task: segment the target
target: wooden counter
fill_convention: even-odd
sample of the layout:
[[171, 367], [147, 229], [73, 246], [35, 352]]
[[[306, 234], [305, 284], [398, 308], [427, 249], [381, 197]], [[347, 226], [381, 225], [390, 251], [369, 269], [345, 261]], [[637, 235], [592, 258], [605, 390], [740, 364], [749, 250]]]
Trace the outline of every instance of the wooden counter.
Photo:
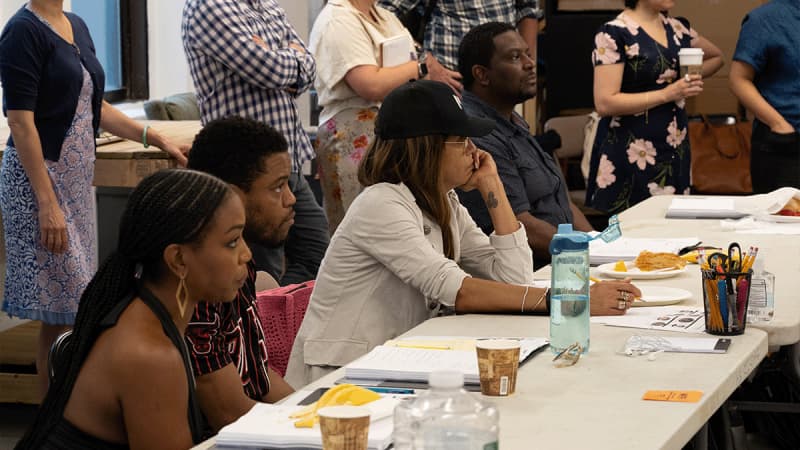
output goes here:
[[[98, 146], [96, 157], [94, 185], [105, 187], [135, 187], [138, 182], [147, 175], [164, 168], [175, 167], [176, 161], [159, 149], [152, 146], [146, 150], [140, 142], [124, 140], [116, 142]], [[201, 127], [200, 121], [142, 121], [177, 144], [185, 143], [190, 144]], [[4, 151], [8, 128], [1, 128], [0, 133], [0, 140]]]

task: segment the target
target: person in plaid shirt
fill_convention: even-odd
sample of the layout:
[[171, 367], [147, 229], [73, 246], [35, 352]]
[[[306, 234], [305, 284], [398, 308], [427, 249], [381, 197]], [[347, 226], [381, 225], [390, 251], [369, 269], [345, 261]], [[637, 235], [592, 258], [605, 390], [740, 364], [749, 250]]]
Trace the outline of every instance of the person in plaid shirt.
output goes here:
[[[432, 12], [430, 22], [425, 25], [423, 48], [434, 56], [442, 65], [451, 70], [458, 70], [458, 49], [462, 38], [471, 29], [478, 25], [489, 22], [502, 22], [516, 25], [531, 51], [531, 56], [536, 62], [536, 39], [538, 31], [538, 19], [542, 14], [538, 6], [538, 0], [438, 0]], [[425, 8], [431, 0], [379, 0], [380, 5], [400, 16], [418, 7]], [[429, 71], [434, 70], [437, 62], [429, 57], [427, 61]]]
[[[292, 173], [290, 187], [297, 200], [295, 207], [296, 221], [283, 248], [273, 249], [251, 246], [257, 268], [268, 272], [283, 285], [302, 282], [315, 278], [329, 241], [327, 221], [301, 171], [302, 164], [314, 157], [314, 151], [300, 119], [295, 99], [313, 84], [316, 71], [315, 61], [275, 0], [188, 0], [184, 6], [182, 24], [182, 40], [197, 94], [203, 125], [215, 119], [231, 116], [241, 116], [264, 122], [279, 131], [287, 139], [292, 159]], [[286, 257], [284, 272], [284, 253]]]

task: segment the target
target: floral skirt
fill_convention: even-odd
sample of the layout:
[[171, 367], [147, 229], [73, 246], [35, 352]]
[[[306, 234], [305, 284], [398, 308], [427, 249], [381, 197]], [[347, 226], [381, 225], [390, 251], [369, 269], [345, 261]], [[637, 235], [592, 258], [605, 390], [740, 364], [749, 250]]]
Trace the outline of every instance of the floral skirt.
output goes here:
[[68, 241], [67, 251], [57, 254], [49, 251], [42, 245], [37, 203], [31, 184], [14, 147], [6, 147], [0, 171], [0, 204], [2, 211], [6, 249], [6, 272], [3, 308], [10, 316], [33, 320], [39, 320], [52, 325], [73, 325], [81, 295], [96, 271], [97, 265], [96, 219], [92, 183], [94, 173], [95, 147], [92, 125], [91, 93], [92, 89], [91, 78], [84, 68], [84, 84], [72, 124], [65, 137], [58, 161], [44, 160], [46, 169], [66, 222]]
[[316, 150], [320, 173], [321, 185], [324, 197], [324, 206], [329, 225], [331, 236], [345, 215], [347, 209], [362, 189], [357, 177], [358, 168], [365, 151], [374, 139], [374, 123], [377, 112], [377, 107], [363, 109], [346, 109], [319, 126]]

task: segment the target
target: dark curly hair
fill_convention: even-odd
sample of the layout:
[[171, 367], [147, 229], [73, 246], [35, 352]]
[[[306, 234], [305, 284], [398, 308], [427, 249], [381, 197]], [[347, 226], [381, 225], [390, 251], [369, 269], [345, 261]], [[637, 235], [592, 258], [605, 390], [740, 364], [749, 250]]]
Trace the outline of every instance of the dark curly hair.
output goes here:
[[632, 9], [636, 9], [635, 8], [640, 0], [626, 0], [624, 1], [625, 7]]
[[509, 31], [516, 31], [516, 28], [510, 24], [498, 22], [489, 22], [477, 26], [471, 29], [463, 38], [459, 46], [458, 55], [458, 69], [463, 78], [463, 84], [466, 90], [470, 90], [475, 80], [472, 74], [472, 70], [473, 66], [478, 65], [489, 67], [492, 56], [494, 52], [494, 38], [499, 35]]
[[288, 152], [288, 144], [283, 135], [272, 127], [256, 120], [233, 116], [210, 121], [195, 137], [188, 159], [188, 168], [211, 174], [247, 192], [256, 178], [268, 169], [265, 165], [266, 158], [272, 154]]

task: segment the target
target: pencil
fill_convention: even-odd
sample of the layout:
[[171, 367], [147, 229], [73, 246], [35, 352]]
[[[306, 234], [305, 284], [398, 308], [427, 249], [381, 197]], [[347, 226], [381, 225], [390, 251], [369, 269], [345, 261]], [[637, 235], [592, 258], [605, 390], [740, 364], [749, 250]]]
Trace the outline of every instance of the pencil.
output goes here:
[[410, 344], [396, 343], [395, 345], [396, 347], [407, 348], [421, 349], [436, 350], [452, 350], [452, 347], [448, 346], [438, 345], [418, 345]]

